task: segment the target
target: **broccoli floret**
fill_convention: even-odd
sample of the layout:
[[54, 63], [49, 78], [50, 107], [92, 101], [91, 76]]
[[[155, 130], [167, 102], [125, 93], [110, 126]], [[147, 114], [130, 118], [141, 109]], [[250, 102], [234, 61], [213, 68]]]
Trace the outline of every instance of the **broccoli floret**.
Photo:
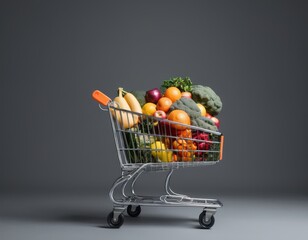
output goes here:
[[186, 97], [183, 97], [181, 98], [172, 104], [169, 111], [171, 111], [176, 109], [185, 111], [190, 117], [191, 118], [196, 118], [200, 116], [201, 114], [200, 110], [195, 101], [191, 99]]
[[214, 131], [218, 131], [218, 129], [215, 124], [211, 119], [206, 117], [201, 116], [197, 118], [192, 118], [191, 121], [191, 125], [197, 126], [202, 128], [207, 129]]
[[195, 102], [200, 103], [205, 107], [207, 112], [213, 116], [217, 115], [221, 110], [222, 108], [222, 102], [220, 98], [210, 87], [199, 85], [194, 85], [193, 84], [191, 94], [192, 92], [192, 98]]

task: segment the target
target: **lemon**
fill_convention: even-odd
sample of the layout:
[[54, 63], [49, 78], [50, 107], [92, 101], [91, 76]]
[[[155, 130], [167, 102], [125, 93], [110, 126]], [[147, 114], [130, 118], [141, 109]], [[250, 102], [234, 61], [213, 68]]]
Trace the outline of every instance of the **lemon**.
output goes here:
[[205, 116], [206, 114], [206, 110], [204, 106], [202, 104], [198, 103], [197, 104], [197, 105], [199, 108], [201, 112], [201, 116]]
[[150, 146], [152, 150], [151, 152], [153, 157], [158, 158], [163, 162], [171, 162], [172, 160], [172, 151], [167, 149], [164, 143], [160, 141], [155, 141], [155, 142], [150, 145]]

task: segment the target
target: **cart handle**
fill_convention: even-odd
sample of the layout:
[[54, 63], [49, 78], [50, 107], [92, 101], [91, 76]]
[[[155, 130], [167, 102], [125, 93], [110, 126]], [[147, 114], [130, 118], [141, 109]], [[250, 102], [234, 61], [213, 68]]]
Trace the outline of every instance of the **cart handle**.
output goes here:
[[107, 104], [112, 100], [109, 97], [100, 91], [98, 90], [94, 90], [96, 91], [93, 91], [92, 95], [93, 99], [100, 103], [101, 104], [105, 106], [107, 106]]

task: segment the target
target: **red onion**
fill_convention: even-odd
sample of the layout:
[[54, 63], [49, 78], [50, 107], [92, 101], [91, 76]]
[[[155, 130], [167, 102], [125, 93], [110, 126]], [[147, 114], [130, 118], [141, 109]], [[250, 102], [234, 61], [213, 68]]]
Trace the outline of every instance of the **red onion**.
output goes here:
[[155, 104], [159, 101], [158, 100], [162, 97], [162, 95], [159, 89], [157, 88], [155, 88], [146, 92], [145, 98], [147, 102], [151, 102]]

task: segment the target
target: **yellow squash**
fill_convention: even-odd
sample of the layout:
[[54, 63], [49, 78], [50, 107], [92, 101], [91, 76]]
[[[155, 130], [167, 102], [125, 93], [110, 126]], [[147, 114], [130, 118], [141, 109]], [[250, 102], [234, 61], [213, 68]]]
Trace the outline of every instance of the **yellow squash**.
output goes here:
[[140, 114], [142, 114], [142, 110], [141, 106], [136, 97], [132, 94], [128, 92], [123, 91], [123, 89], [121, 90], [125, 93], [124, 98], [128, 104], [131, 109], [131, 111], [139, 114], [133, 114], [134, 122], [138, 123]]
[[[115, 97], [113, 101], [116, 103], [115, 106], [116, 108], [111, 110], [113, 115], [118, 121], [121, 127], [125, 129], [133, 127], [137, 122], [132, 113], [126, 112], [127, 111], [131, 111], [131, 109], [129, 105], [125, 99], [122, 94], [123, 89], [121, 88], [119, 88], [119, 93], [117, 97]], [[125, 111], [120, 111], [122, 110], [127, 110]]]

